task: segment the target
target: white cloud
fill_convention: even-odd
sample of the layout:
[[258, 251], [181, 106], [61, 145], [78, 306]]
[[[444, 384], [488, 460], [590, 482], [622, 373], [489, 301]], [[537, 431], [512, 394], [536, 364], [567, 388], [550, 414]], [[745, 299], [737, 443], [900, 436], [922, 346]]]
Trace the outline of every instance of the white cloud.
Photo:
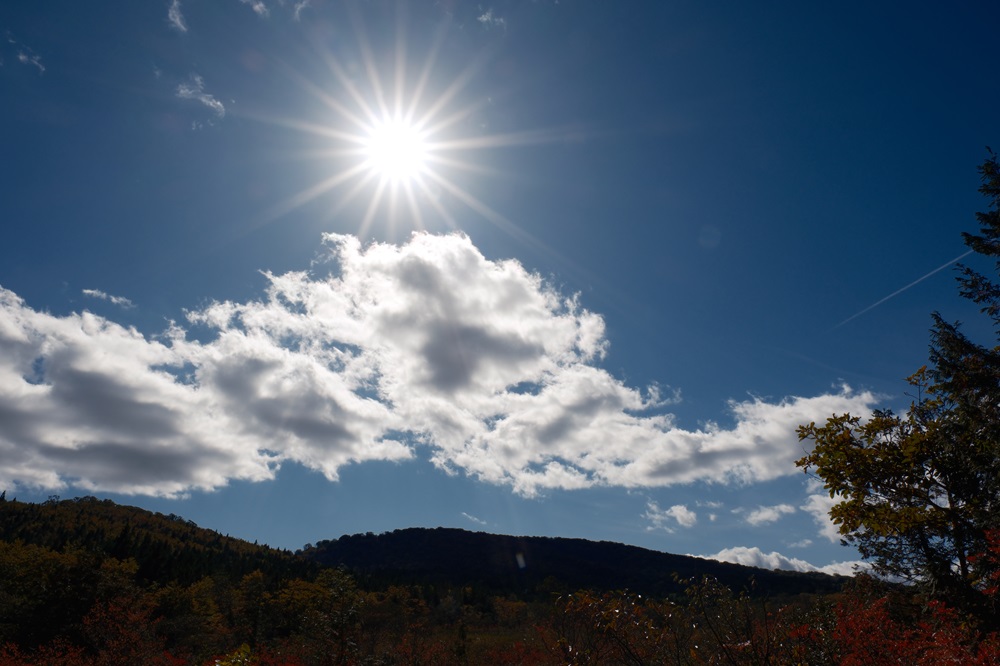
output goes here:
[[809, 482], [809, 490], [811, 494], [807, 496], [806, 503], [799, 508], [810, 514], [819, 528], [819, 534], [833, 543], [838, 543], [842, 540], [839, 528], [831, 519], [829, 514], [830, 510], [840, 499], [835, 497], [831, 498], [828, 492], [824, 490], [820, 482], [813, 480]]
[[224, 105], [212, 95], [204, 92], [204, 82], [201, 76], [193, 73], [190, 78], [189, 82], [178, 84], [176, 91], [177, 98], [194, 100], [198, 101], [210, 109], [220, 118], [224, 117], [226, 111]]
[[[41, 61], [41, 57], [34, 52], [31, 48], [21, 43], [15, 39], [8, 32], [6, 35], [6, 43], [10, 45], [10, 49], [13, 51], [18, 62], [24, 65], [30, 65], [38, 68], [39, 74], [43, 74], [46, 70]], [[4, 65], [4, 59], [0, 55], [0, 66]]]
[[746, 522], [755, 526], [775, 522], [780, 519], [782, 515], [790, 514], [796, 511], [795, 507], [787, 504], [780, 504], [772, 506], [761, 506], [749, 513], [746, 517]]
[[129, 299], [124, 297], [107, 294], [108, 293], [95, 289], [83, 289], [82, 293], [86, 296], [108, 301], [115, 305], [125, 308], [133, 308], [134, 306], [133, 302]]
[[[41, 57], [28, 46], [20, 42], [12, 36], [10, 32], [5, 33], [5, 42], [9, 45], [8, 49], [14, 52], [16, 59], [20, 64], [33, 66], [38, 70], [39, 74], [44, 74], [46, 67], [42, 64]], [[4, 58], [0, 53], [0, 66], [4, 66]]]
[[850, 561], [833, 563], [822, 567], [817, 567], [804, 560], [788, 557], [777, 552], [765, 553], [756, 547], [746, 547], [740, 546], [725, 549], [713, 555], [699, 557], [772, 570], [777, 569], [805, 572], [819, 572], [840, 575], [852, 575], [858, 570], [868, 569], [868, 565], [862, 561]]
[[[711, 509], [720, 509], [725, 505], [719, 501], [698, 501], [696, 506]], [[715, 522], [718, 518], [718, 514], [713, 511], [707, 514], [707, 516], [710, 522]]]
[[646, 511], [644, 515], [651, 523], [647, 530], [663, 529], [669, 532], [673, 531], [673, 523], [686, 528], [693, 527], [697, 522], [697, 514], [683, 505], [674, 505], [667, 509], [661, 509], [656, 502], [648, 501]]
[[[240, 0], [241, 3], [249, 5], [256, 14], [261, 17], [268, 17], [270, 13], [268, 8], [262, 0]], [[298, 8], [296, 8], [296, 15], [298, 12]]]
[[295, 21], [299, 21], [301, 18], [301, 14], [303, 10], [311, 6], [310, 0], [300, 0], [294, 4], [293, 11], [293, 17]]
[[862, 560], [836, 562], [819, 568], [819, 572], [835, 575], [852, 576], [859, 573], [866, 572], [869, 574], [873, 573], [870, 564]]
[[472, 522], [483, 526], [487, 525], [487, 521], [481, 519], [475, 516], [465, 512], [461, 512], [462, 516]]
[[804, 548], [812, 545], [813, 541], [807, 538], [799, 541], [793, 542], [786, 545], [791, 548]]
[[172, 0], [172, 1], [168, 9], [168, 19], [170, 25], [181, 32], [187, 32], [188, 30], [185, 20], [181, 12], [180, 0]]
[[23, 64], [34, 65], [39, 71], [39, 73], [44, 73], [46, 70], [44, 66], [41, 62], [40, 56], [23, 51], [19, 51], [17, 55], [18, 61]]
[[[271, 284], [262, 299], [245, 303], [217, 302], [188, 314], [189, 324], [209, 329], [195, 341], [178, 325], [154, 339], [89, 313], [58, 317], [31, 309], [9, 290], [0, 293], [0, 434], [1, 483], [58, 488], [69, 481], [87, 489], [168, 495], [224, 485], [230, 479], [268, 479], [282, 460], [296, 461], [335, 479], [342, 465], [369, 460], [403, 460], [420, 448], [444, 471], [465, 473], [529, 496], [549, 488], [660, 487], [693, 482], [748, 483], [798, 473], [793, 461], [801, 452], [794, 428], [839, 412], [865, 413], [875, 398], [845, 388], [828, 395], [771, 402], [756, 399], [729, 404], [734, 426], [686, 430], [676, 426], [655, 393], [630, 387], [596, 365], [607, 351], [603, 320], [513, 261], [488, 261], [465, 236], [416, 234], [407, 244], [362, 246], [355, 237], [327, 235], [330, 263], [310, 271], [267, 276]], [[675, 507], [663, 512], [681, 525], [694, 520], [694, 512]]]
[[487, 28], [498, 27], [506, 29], [506, 20], [499, 16], [495, 15], [492, 8], [489, 8], [481, 15], [476, 19]]

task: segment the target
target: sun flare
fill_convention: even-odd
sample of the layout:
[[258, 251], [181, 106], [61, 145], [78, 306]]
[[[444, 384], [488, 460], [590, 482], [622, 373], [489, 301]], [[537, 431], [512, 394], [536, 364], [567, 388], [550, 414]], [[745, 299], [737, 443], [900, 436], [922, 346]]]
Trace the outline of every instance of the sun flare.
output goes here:
[[397, 227], [403, 231], [441, 226], [460, 228], [456, 212], [466, 208], [517, 236], [529, 236], [475, 195], [468, 187], [476, 175], [496, 173], [483, 158], [484, 150], [563, 141], [561, 132], [533, 131], [496, 134], [488, 132], [484, 111], [492, 102], [481, 94], [469, 94], [466, 88], [481, 72], [482, 62], [474, 60], [457, 69], [436, 61], [439, 44], [430, 46], [426, 61], [414, 71], [406, 71], [411, 60], [402, 31], [396, 38], [390, 63], [376, 57], [362, 26], [357, 25], [355, 34], [361, 59], [352, 60], [321, 49], [318, 60], [327, 66], [322, 76], [316, 78], [291, 70], [291, 75], [330, 112], [321, 122], [288, 117], [271, 120], [316, 137], [319, 141], [302, 155], [321, 160], [320, 178], [266, 212], [265, 218], [272, 220], [321, 197], [337, 193], [324, 217], [331, 219], [350, 209], [359, 217], [357, 236], [366, 238], [377, 221], [392, 235]]
[[399, 118], [374, 123], [364, 145], [366, 164], [379, 178], [395, 183], [409, 183], [417, 178], [425, 171], [429, 146], [422, 132], [414, 125]]

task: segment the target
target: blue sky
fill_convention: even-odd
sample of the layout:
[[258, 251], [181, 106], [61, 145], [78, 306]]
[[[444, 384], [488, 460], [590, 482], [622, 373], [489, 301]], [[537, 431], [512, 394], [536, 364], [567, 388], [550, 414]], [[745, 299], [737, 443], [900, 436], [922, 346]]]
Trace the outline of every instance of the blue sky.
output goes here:
[[442, 525], [501, 533], [581, 537], [786, 568], [845, 570], [858, 554], [840, 545], [824, 515], [830, 501], [793, 463], [802, 453], [795, 426], [838, 413], [908, 405], [904, 378], [925, 362], [931, 310], [979, 326], [944, 266], [965, 252], [959, 232], [975, 228], [977, 167], [997, 136], [993, 39], [1000, 12], [994, 3], [822, 6], [811, 3], [325, 2], [318, 0], [175, 0], [143, 3], [13, 2], [0, 7], [0, 219], [0, 487], [24, 500], [92, 494], [191, 519], [208, 528], [290, 549], [347, 533]]

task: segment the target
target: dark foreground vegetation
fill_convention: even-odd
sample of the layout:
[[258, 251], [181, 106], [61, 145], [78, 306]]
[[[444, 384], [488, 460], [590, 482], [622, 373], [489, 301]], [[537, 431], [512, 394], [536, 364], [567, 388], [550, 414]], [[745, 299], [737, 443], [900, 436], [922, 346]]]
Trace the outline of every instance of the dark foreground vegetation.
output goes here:
[[[1000, 344], [1000, 286], [970, 267], [960, 268], [960, 295], [975, 302], [991, 321], [999, 339], [987, 346], [967, 338], [958, 325], [933, 315], [930, 363], [913, 374], [914, 400], [906, 414], [834, 415], [824, 425], [805, 424], [798, 434], [813, 445], [798, 464], [821, 481], [837, 501], [830, 513], [845, 541], [854, 544], [876, 572], [907, 583], [891, 585], [866, 576], [847, 581], [823, 576], [761, 571], [611, 544], [562, 539], [500, 537], [453, 530], [408, 530], [322, 542], [294, 554], [225, 537], [178, 518], [88, 498], [35, 505], [0, 498], [0, 666], [237, 665], [659, 664], [686, 665], [999, 665], [1000, 656]], [[1000, 167], [993, 153], [980, 168], [990, 211], [978, 214], [981, 232], [964, 236], [973, 252], [993, 259], [1000, 275]]]
[[[1000, 664], [1000, 638], [979, 628], [974, 620], [943, 604], [927, 602], [917, 589], [890, 586], [871, 580], [763, 571], [609, 544], [562, 539], [525, 539], [447, 530], [404, 530], [389, 534], [347, 537], [293, 554], [225, 537], [181, 519], [89, 498], [54, 500], [41, 504], [0, 501], [0, 666], [31, 664], [62, 665], [387, 664]], [[620, 579], [614, 557], [625, 567], [665, 565], [646, 579], [633, 573], [628, 581], [655, 586], [670, 578], [670, 588], [656, 595], [612, 589]], [[592, 589], [580, 590], [571, 583], [589, 579]], [[318, 561], [338, 558], [342, 566], [325, 566]], [[533, 578], [524, 574], [529, 568], [542, 569]]]

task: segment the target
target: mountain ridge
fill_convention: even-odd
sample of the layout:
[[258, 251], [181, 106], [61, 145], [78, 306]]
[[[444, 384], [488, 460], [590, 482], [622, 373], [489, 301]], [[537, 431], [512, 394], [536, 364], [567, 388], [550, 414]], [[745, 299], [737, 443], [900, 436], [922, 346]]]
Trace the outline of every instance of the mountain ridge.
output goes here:
[[710, 576], [735, 589], [752, 588], [768, 595], [838, 592], [849, 578], [817, 572], [798, 572], [764, 569], [692, 556], [673, 554], [615, 542], [562, 537], [516, 536], [440, 527], [436, 528], [406, 528], [378, 534], [345, 535], [336, 540], [322, 541], [299, 552], [302, 556], [323, 566], [339, 566], [375, 583], [394, 580], [458, 586], [474, 582], [492, 589], [517, 589], [529, 591], [591, 589], [608, 591], [622, 589], [653, 596], [668, 596], [680, 593], [690, 580]]
[[160, 582], [197, 580], [200, 576], [221, 574], [236, 578], [257, 569], [272, 575], [302, 574], [320, 567], [345, 568], [363, 584], [381, 588], [393, 584], [424, 584], [454, 588], [471, 586], [533, 598], [581, 589], [606, 591], [627, 589], [640, 594], [664, 597], [679, 594], [689, 582], [709, 575], [732, 589], [751, 589], [774, 596], [838, 592], [849, 578], [820, 573], [769, 570], [686, 555], [679, 555], [616, 542], [564, 537], [502, 535], [456, 528], [404, 528], [378, 534], [355, 534], [309, 544], [294, 553], [220, 534], [174, 514], [166, 515], [89, 496], [66, 500], [51, 499], [40, 504], [0, 500], [0, 540], [40, 546], [58, 551], [76, 547], [121, 559], [136, 559], [143, 580]]

